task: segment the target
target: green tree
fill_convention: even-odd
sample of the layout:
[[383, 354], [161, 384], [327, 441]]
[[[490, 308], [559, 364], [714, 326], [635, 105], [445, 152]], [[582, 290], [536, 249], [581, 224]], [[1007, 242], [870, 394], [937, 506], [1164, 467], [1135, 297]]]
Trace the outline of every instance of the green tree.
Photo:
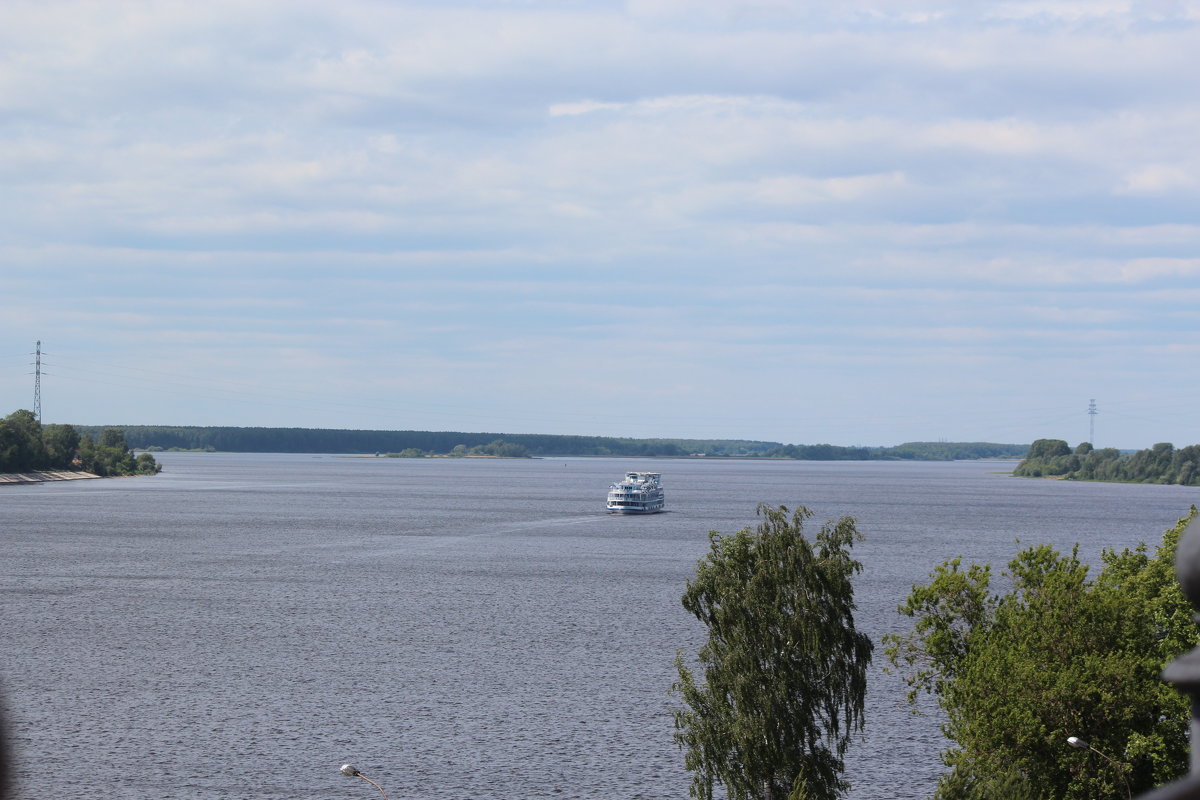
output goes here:
[[43, 427], [42, 436], [47, 456], [47, 466], [56, 469], [66, 469], [70, 468], [77, 454], [81, 439], [80, 434], [73, 426], [64, 424], [50, 424]]
[[84, 435], [81, 440], [79, 455], [82, 467], [86, 471], [102, 477], [123, 475], [132, 473], [136, 468], [128, 454], [123, 448], [109, 446], [93, 441], [91, 437]]
[[39, 421], [32, 411], [21, 409], [10, 414], [0, 421], [0, 451], [6, 470], [20, 472], [42, 468], [47, 462], [46, 450], [42, 440], [42, 429]]
[[1030, 460], [1045, 460], [1071, 454], [1071, 449], [1065, 440], [1055, 439], [1038, 439], [1031, 444], [1026, 458]]
[[481, 445], [470, 448], [469, 453], [473, 455], [483, 455], [510, 458], [529, 458], [526, 448], [518, 444], [507, 442], [502, 439], [497, 439], [486, 445]]
[[156, 474], [161, 471], [161, 467], [150, 453], [143, 452], [135, 458], [136, 473], [141, 475]]
[[[943, 755], [949, 770], [934, 796], [946, 800], [989, 795], [978, 788], [1001, 775], [1009, 788], [1002, 795], [1070, 800], [1125, 798], [1129, 786], [1136, 793], [1177, 778], [1188, 770], [1188, 709], [1185, 699], [1159, 679], [1164, 663], [1200, 642], [1188, 605], [1174, 578], [1173, 561], [1179, 535], [1196, 513], [1194, 509], [1166, 534], [1152, 557], [1143, 544], [1133, 550], [1103, 552], [1101, 572], [1092, 581], [1075, 551], [1066, 556], [1045, 545], [1022, 549], [1008, 565], [1004, 592], [991, 590], [989, 568], [975, 565], [964, 571], [956, 558], [936, 568], [929, 584], [915, 587], [900, 612], [916, 620], [910, 634], [885, 637], [890, 664], [904, 671], [914, 698], [925, 691], [934, 696], [945, 713], [944, 733], [955, 745]], [[1113, 761], [1066, 746], [1071, 734], [1085, 739]]]
[[0, 419], [0, 472], [11, 472], [16, 471], [20, 452], [20, 438], [16, 430], [5, 419]]
[[1067, 475], [1080, 469], [1080, 455], [1072, 452], [1065, 440], [1040, 439], [1033, 442], [1026, 457], [1014, 471], [1014, 475], [1022, 477], [1035, 477]]
[[149, 453], [143, 453], [135, 458], [126, 445], [123, 429], [107, 428], [102, 432], [101, 441], [97, 443], [88, 434], [82, 437], [79, 448], [79, 458], [84, 470], [102, 476], [116, 476], [140, 474], [154, 474], [160, 471], [161, 467]]
[[423, 458], [426, 454], [421, 450], [414, 448], [407, 448], [397, 453], [388, 453], [387, 458]]
[[699, 683], [679, 653], [675, 658], [679, 679], [671, 688], [687, 705], [674, 711], [676, 737], [692, 775], [691, 796], [711, 800], [715, 785], [722, 784], [730, 800], [832, 800], [849, 788], [842, 776], [844, 755], [854, 733], [862, 729], [866, 674], [872, 652], [871, 638], [855, 629], [852, 578], [862, 566], [849, 555], [853, 543], [861, 538], [851, 517], [824, 524], [812, 542], [804, 537], [803, 522], [813, 514], [807, 508], [758, 507], [761, 522], [753, 533], [748, 527], [729, 537], [710, 531], [710, 549], [682, 597], [683, 606], [707, 626], [709, 636], [697, 655], [704, 682]]
[[99, 442], [102, 447], [126, 448], [126, 444], [125, 435], [123, 429], [118, 428], [108, 427], [102, 431]]

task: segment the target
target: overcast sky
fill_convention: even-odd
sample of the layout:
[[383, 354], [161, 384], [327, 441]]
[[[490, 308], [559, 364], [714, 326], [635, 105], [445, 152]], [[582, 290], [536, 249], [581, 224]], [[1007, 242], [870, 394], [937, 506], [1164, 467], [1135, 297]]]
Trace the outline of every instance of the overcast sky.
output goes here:
[[45, 422], [333, 427], [761, 439], [793, 443], [885, 445], [914, 440], [1028, 442], [1041, 436], [1086, 441], [1093, 397], [1097, 447], [1200, 443], [1200, 2], [784, 2], [780, 0], [631, 0], [627, 2], [297, 2], [70, 2], [5, 0], [0, 24], [0, 413], [33, 405], [34, 341], [43, 341], [42, 409]]

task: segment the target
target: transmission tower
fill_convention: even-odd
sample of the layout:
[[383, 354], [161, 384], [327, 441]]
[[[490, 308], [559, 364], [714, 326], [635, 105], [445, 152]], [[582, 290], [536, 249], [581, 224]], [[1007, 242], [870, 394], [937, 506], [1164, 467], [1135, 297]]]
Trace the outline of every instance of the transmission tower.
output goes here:
[[41, 342], [39, 339], [36, 344], [35, 359], [35, 364], [34, 405], [34, 412], [36, 419], [40, 422], [42, 418], [41, 405]]
[[1091, 399], [1089, 402], [1089, 407], [1088, 411], [1089, 417], [1089, 443], [1094, 449], [1094, 431], [1095, 417], [1098, 412], [1095, 399]]

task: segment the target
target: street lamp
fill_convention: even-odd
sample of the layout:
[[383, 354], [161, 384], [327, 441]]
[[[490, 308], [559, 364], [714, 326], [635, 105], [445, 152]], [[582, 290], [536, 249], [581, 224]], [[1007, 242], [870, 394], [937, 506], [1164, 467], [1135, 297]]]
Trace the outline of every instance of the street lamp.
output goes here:
[[1131, 800], [1131, 788], [1124, 767], [1128, 766], [1116, 761], [1109, 756], [1086, 741], [1076, 736], [1070, 736], [1066, 738], [1069, 745], [1078, 749], [1086, 749], [1096, 753], [1111, 763], [1123, 779], [1126, 787], [1127, 800]]
[[380, 785], [366, 776], [351, 764], [343, 764], [340, 769], [341, 774], [348, 777], [358, 777], [369, 783], [379, 790], [383, 796], [385, 800], [389, 800], [388, 796]]

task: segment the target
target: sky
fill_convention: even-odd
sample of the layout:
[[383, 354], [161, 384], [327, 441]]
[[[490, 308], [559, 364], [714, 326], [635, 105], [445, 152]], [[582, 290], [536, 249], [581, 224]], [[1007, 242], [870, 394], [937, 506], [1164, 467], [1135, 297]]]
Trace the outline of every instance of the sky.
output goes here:
[[1065, 2], [689, 0], [509, 2], [6, 0], [0, 14], [0, 413], [33, 406], [36, 341], [42, 344], [42, 420], [80, 424], [230, 425], [738, 439], [872, 446], [934, 440], [1021, 443], [1052, 437], [1124, 448], [1200, 443], [1200, 2]]

